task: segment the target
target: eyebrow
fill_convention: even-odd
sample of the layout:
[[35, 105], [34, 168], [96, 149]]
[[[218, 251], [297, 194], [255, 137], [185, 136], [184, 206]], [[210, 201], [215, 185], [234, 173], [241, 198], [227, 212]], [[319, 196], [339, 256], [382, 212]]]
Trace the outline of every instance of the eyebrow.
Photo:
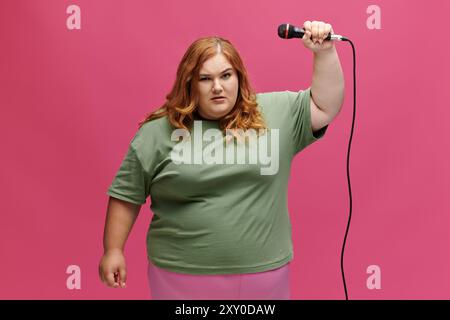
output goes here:
[[[224, 70], [219, 74], [221, 74], [227, 71], [232, 70], [234, 70], [232, 68], [228, 68]], [[209, 76], [209, 74], [200, 74], [200, 76]]]

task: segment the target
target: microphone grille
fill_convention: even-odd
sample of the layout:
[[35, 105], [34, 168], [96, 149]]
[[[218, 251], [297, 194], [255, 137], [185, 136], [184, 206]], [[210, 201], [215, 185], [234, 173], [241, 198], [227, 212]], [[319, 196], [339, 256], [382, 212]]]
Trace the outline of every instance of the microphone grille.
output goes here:
[[288, 39], [292, 38], [294, 33], [294, 29], [292, 25], [288, 23], [287, 24], [283, 24], [279, 25], [278, 30], [278, 35], [279, 37], [284, 39]]

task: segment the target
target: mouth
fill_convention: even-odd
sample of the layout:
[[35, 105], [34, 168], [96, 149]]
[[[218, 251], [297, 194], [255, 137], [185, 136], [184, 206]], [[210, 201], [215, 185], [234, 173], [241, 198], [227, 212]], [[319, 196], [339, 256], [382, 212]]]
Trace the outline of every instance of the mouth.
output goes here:
[[215, 97], [210, 100], [217, 101], [215, 100], [220, 101], [221, 101], [227, 98], [224, 97], [222, 96], [218, 96], [220, 97]]

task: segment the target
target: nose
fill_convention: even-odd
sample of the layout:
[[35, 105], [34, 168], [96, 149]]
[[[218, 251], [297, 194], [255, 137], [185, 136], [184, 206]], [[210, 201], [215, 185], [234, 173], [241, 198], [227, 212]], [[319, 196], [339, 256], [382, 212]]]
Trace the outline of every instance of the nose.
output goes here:
[[220, 84], [219, 80], [215, 80], [213, 86], [213, 92], [216, 94], [221, 92], [222, 90], [222, 88]]

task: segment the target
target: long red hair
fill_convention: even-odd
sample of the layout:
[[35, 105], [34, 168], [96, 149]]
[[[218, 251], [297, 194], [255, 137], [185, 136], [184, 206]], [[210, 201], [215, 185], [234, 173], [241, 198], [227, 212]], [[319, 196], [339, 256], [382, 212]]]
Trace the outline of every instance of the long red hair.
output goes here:
[[219, 126], [223, 133], [228, 129], [243, 129], [241, 130], [255, 129], [257, 133], [260, 129], [266, 129], [266, 125], [262, 115], [257, 108], [256, 95], [254, 90], [250, 84], [246, 70], [239, 54], [229, 40], [214, 36], [201, 38], [192, 43], [187, 50], [178, 66], [176, 78], [175, 82], [171, 91], [166, 97], [166, 102], [156, 110], [148, 114], [143, 120], [139, 122], [139, 128], [145, 123], [154, 119], [166, 116], [173, 127], [189, 130], [192, 128], [194, 119], [193, 114], [198, 107], [199, 96], [198, 95], [198, 77], [201, 67], [205, 61], [219, 53], [223, 54], [236, 71], [239, 79], [239, 86], [237, 99], [234, 108], [225, 116], [219, 120]]

